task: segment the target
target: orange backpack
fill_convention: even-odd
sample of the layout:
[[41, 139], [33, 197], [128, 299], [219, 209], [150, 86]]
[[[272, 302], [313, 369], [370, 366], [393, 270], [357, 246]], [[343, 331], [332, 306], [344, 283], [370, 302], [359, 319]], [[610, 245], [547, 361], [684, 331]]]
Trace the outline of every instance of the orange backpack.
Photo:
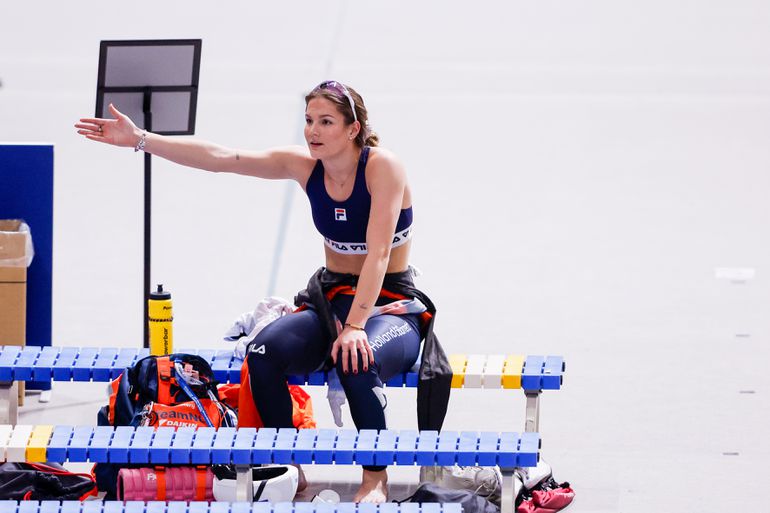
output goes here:
[[[129, 368], [110, 384], [111, 392], [108, 405], [101, 410], [98, 419], [98, 425], [169, 426], [235, 426], [235, 417], [219, 399], [212, 369], [207, 361], [196, 355], [179, 353], [170, 355], [145, 357]], [[211, 424], [206, 421], [207, 416]]]

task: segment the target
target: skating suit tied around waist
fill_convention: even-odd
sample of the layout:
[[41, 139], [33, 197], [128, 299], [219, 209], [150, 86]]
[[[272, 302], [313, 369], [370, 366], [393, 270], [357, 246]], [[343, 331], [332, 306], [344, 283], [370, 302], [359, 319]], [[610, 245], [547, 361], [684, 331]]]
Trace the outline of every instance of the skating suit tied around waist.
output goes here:
[[[309, 199], [314, 223], [329, 248], [339, 254], [368, 254], [366, 236], [371, 204], [371, 197], [366, 187], [365, 171], [370, 147], [363, 147], [359, 160], [352, 193], [346, 200], [339, 202], [332, 199], [327, 192], [324, 181], [324, 170], [322, 162], [318, 160], [306, 185], [306, 192]], [[393, 248], [403, 245], [411, 238], [413, 216], [412, 207], [401, 209], [392, 243]]]

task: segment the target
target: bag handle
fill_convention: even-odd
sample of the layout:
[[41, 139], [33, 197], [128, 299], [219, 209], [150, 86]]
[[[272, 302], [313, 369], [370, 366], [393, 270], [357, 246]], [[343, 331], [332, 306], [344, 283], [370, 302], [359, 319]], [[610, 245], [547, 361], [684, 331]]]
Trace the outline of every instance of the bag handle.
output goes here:
[[172, 398], [170, 392], [171, 386], [171, 379], [173, 375], [172, 368], [172, 362], [168, 356], [163, 356], [156, 359], [158, 377], [157, 402], [168, 405], [168, 404], [172, 404]]

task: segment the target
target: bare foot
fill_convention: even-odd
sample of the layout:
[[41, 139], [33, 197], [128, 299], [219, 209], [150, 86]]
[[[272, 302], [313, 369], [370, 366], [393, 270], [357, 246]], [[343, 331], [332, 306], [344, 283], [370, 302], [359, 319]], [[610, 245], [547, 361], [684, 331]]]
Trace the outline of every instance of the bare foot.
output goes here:
[[298, 493], [304, 491], [307, 487], [307, 480], [305, 475], [302, 469], [301, 465], [297, 464], [291, 464], [296, 467], [298, 471], [298, 484], [297, 491]]
[[387, 470], [377, 471], [373, 471], [363, 470], [362, 483], [354, 498], [354, 502], [369, 503], [373, 503], [377, 504], [386, 502], [388, 493], [387, 478]]

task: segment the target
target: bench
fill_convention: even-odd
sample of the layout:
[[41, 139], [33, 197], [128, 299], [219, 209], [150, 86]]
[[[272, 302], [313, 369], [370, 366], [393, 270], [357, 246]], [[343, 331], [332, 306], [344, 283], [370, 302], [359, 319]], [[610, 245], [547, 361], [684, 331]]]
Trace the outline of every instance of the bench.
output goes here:
[[[17, 405], [13, 381], [84, 381], [107, 382], [117, 377], [128, 367], [149, 354], [147, 349], [86, 347], [74, 347], [0, 346], [0, 423], [15, 424], [17, 420]], [[561, 356], [483, 355], [451, 355], [449, 359], [453, 372], [452, 388], [489, 388], [522, 389], [526, 395], [525, 432], [539, 431], [539, 400], [542, 390], [557, 390], [561, 388], [565, 366]], [[216, 379], [223, 383], [239, 383], [242, 360], [235, 357], [230, 350], [180, 349], [180, 353], [197, 354], [210, 362]], [[307, 375], [287, 376], [289, 383], [303, 385], [326, 385], [328, 375], [324, 372], [316, 372]], [[418, 375], [416, 370], [393, 377], [384, 384], [389, 387], [417, 387]]]
[[[539, 445], [539, 398], [543, 390], [561, 389], [565, 364], [560, 356], [482, 355], [451, 355], [449, 359], [453, 371], [452, 388], [477, 388], [522, 389], [526, 397], [525, 428], [523, 433], [429, 432], [404, 431], [398, 432], [311, 430], [306, 433], [287, 430], [296, 436], [277, 431], [273, 445], [258, 437], [270, 437], [271, 430], [222, 430], [222, 436], [206, 427], [199, 435], [180, 430], [180, 434], [156, 433], [152, 428], [108, 427], [44, 427], [18, 426], [18, 432], [10, 424], [16, 423], [14, 381], [45, 380], [106, 382], [115, 378], [139, 359], [148, 355], [148, 349], [81, 347], [36, 347], [0, 346], [0, 422], [9, 424], [0, 428], [0, 440], [3, 432], [9, 433], [5, 451], [11, 451], [13, 458], [44, 457], [54, 461], [98, 461], [92, 458], [113, 457], [112, 461], [137, 461], [137, 454], [154, 454], [164, 462], [168, 443], [168, 457], [179, 463], [193, 462], [193, 449], [203, 450], [195, 460], [222, 462], [232, 458], [238, 469], [240, 498], [251, 497], [252, 480], [248, 479], [248, 463], [276, 462], [356, 464], [406, 464], [426, 467], [458, 465], [500, 466], [503, 475], [502, 498], [502, 513], [511, 513], [514, 508], [515, 491], [514, 468], [537, 465]], [[235, 358], [230, 350], [181, 349], [177, 352], [196, 354], [210, 362], [216, 379], [221, 382], [239, 382], [242, 360]], [[329, 376], [324, 371], [287, 378], [290, 383], [304, 385], [325, 385]], [[418, 375], [415, 370], [391, 378], [385, 385], [391, 387], [417, 387]], [[269, 461], [257, 460], [257, 439], [268, 444]], [[65, 438], [74, 444], [72, 452], [60, 442]], [[291, 449], [285, 442], [281, 436], [291, 441]], [[220, 445], [208, 447], [206, 440]], [[198, 442], [198, 447], [185, 445]], [[4, 412], [9, 420], [1, 419]]]
[[429, 503], [420, 504], [412, 503], [357, 504], [351, 503], [330, 504], [326, 503], [280, 503], [272, 504], [264, 502], [251, 503], [243, 502], [189, 502], [171, 501], [167, 502], [155, 501], [150, 502], [132, 501], [127, 502], [111, 501], [37, 501], [7, 501], [0, 501], [0, 513], [463, 513], [459, 503], [449, 503], [445, 504]]
[[538, 433], [447, 431], [385, 430], [356, 430], [272, 428], [216, 428], [104, 426], [0, 425], [0, 455], [4, 461], [121, 463], [142, 464], [231, 464], [253, 465], [270, 463], [388, 465], [457, 465], [470, 466], [530, 467], [537, 465], [540, 440]]
[[531, 467], [536, 465], [539, 457], [540, 439], [537, 433], [449, 431], [381, 430], [361, 430], [245, 428], [192, 428], [109, 426], [0, 425], [0, 461], [21, 462], [78, 462], [157, 465], [182, 464], [206, 465], [215, 464], [234, 464], [238, 472], [238, 497], [244, 500], [253, 496], [252, 482], [249, 477], [251, 465], [274, 463], [281, 464], [391, 465], [448, 466], [499, 466], [503, 475], [502, 497], [515, 497], [513, 473], [516, 467]]

